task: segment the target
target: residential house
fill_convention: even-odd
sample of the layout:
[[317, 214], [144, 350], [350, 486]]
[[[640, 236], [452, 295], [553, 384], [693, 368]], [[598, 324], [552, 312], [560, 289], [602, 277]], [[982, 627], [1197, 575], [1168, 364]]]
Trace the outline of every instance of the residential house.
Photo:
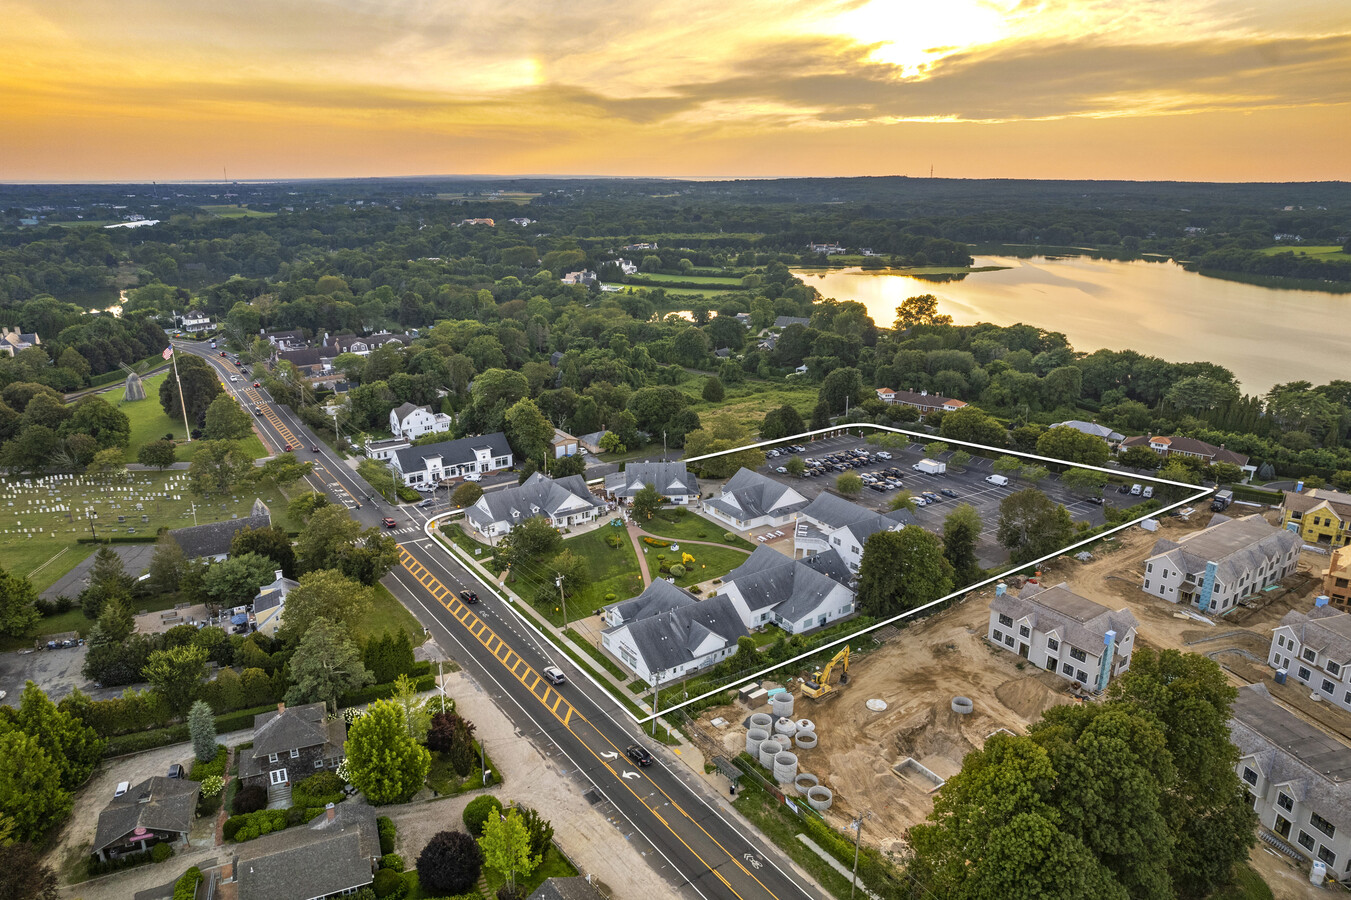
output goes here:
[[759, 527], [774, 527], [788, 523], [808, 502], [804, 496], [788, 486], [749, 469], [741, 468], [723, 487], [720, 496], [703, 501], [703, 508], [710, 516], [740, 531], [747, 531]]
[[607, 432], [603, 428], [602, 430], [579, 436], [578, 441], [580, 446], [589, 452], [594, 454], [598, 454], [602, 452], [600, 445], [601, 440]]
[[777, 316], [774, 321], [772, 327], [779, 329], [783, 329], [793, 325], [799, 325], [805, 327], [809, 325], [810, 319], [806, 317]]
[[234, 534], [246, 528], [266, 528], [271, 526], [270, 512], [262, 500], [255, 500], [250, 516], [176, 529], [169, 532], [188, 560], [203, 559], [218, 561], [227, 558]]
[[1333, 607], [1345, 611], [1351, 611], [1351, 547], [1342, 546], [1331, 551], [1329, 566], [1322, 571], [1323, 582], [1322, 591]]
[[1300, 493], [1286, 491], [1281, 506], [1284, 526], [1288, 528], [1293, 524], [1304, 542], [1318, 547], [1333, 548], [1344, 546], [1351, 542], [1351, 494], [1325, 489], [1311, 489]]
[[495, 220], [491, 218], [470, 218], [459, 221], [458, 226], [471, 225], [484, 225], [490, 227], [495, 227]]
[[579, 452], [580, 446], [577, 438], [570, 435], [555, 427], [552, 443], [553, 457], [557, 459], [575, 455]]
[[991, 602], [987, 638], [994, 644], [1088, 690], [1099, 692], [1105, 689], [1112, 678], [1128, 670], [1138, 623], [1127, 608], [1116, 611], [1074, 593], [1064, 583], [1048, 588], [1036, 583], [1027, 583], [1017, 596], [998, 590]]
[[590, 523], [604, 510], [605, 504], [592, 494], [581, 476], [576, 475], [553, 479], [536, 472], [522, 484], [486, 493], [467, 510], [466, 518], [482, 534], [490, 537], [507, 533], [516, 525], [534, 516], [543, 516], [558, 529]]
[[760, 546], [741, 565], [725, 576], [717, 594], [730, 600], [747, 629], [757, 629], [767, 624], [774, 624], [790, 634], [803, 633], [849, 616], [854, 613], [854, 593], [849, 586], [853, 575], [836, 552], [830, 550], [796, 561], [767, 546]]
[[623, 246], [621, 249], [625, 251], [643, 251], [658, 250], [658, 242], [635, 242]]
[[393, 459], [397, 451], [408, 448], [412, 445], [409, 440], [402, 438], [392, 438], [379, 440], [369, 440], [363, 445], [363, 449], [367, 456], [380, 461], [387, 462]]
[[666, 594], [669, 588], [685, 596], [678, 599], [670, 597], [649, 604], [641, 613], [617, 626], [602, 630], [601, 642], [603, 647], [648, 684], [664, 684], [719, 662], [735, 653], [738, 639], [748, 633], [731, 601], [723, 595], [699, 601], [659, 579], [640, 596]]
[[18, 327], [2, 327], [0, 331], [0, 352], [11, 357], [20, 351], [41, 345], [41, 340], [38, 334], [21, 332]]
[[908, 509], [902, 509], [880, 514], [823, 490], [806, 508], [798, 514], [794, 538], [795, 553], [800, 551], [805, 557], [829, 550], [837, 551], [852, 573], [860, 568], [866, 540], [873, 534], [882, 531], [895, 531], [907, 525], [917, 524], [915, 517]]
[[328, 719], [326, 703], [318, 702], [296, 707], [287, 707], [280, 702], [275, 710], [254, 716], [254, 745], [243, 752], [239, 762], [239, 777], [244, 786], [258, 785], [268, 789], [270, 802], [276, 799], [289, 799], [291, 784], [318, 771], [335, 770], [344, 757], [343, 748], [346, 736], [346, 723], [340, 718]]
[[390, 461], [391, 468], [403, 478], [404, 483], [411, 485], [435, 485], [441, 480], [475, 473], [485, 474], [509, 468], [513, 465], [513, 455], [503, 433], [497, 432], [491, 434], [409, 447], [395, 450]]
[[1186, 602], [1203, 612], [1223, 614], [1248, 597], [1294, 573], [1302, 542], [1296, 534], [1270, 525], [1258, 514], [1235, 519], [1216, 513], [1206, 528], [1176, 540], [1159, 539], [1146, 562], [1142, 590], [1173, 603]]
[[112, 799], [99, 816], [91, 852], [103, 861], [133, 853], [143, 852], [157, 843], [185, 846], [195, 816], [200, 783], [188, 780], [154, 776], [137, 784], [125, 793]]
[[319, 375], [325, 371], [326, 367], [324, 359], [326, 351], [321, 347], [305, 347], [291, 350], [278, 350], [274, 357], [277, 362], [288, 362], [304, 375]]
[[1135, 436], [1126, 438], [1117, 447], [1118, 453], [1138, 446], [1146, 447], [1165, 459], [1172, 455], [1199, 458], [1207, 464], [1218, 463], [1231, 463], [1250, 475], [1256, 474], [1256, 467], [1250, 465], [1248, 456], [1192, 438], [1180, 436]]
[[360, 340], [372, 351], [378, 349], [387, 344], [394, 344], [405, 347], [410, 346], [416, 337], [409, 333], [394, 333], [383, 331], [368, 335]]
[[367, 804], [349, 800], [331, 806], [311, 822], [269, 834], [228, 849], [226, 862], [204, 871], [205, 896], [231, 900], [312, 900], [349, 896], [371, 886], [381, 857], [376, 810]]
[[633, 263], [627, 259], [621, 258], [614, 261], [616, 266], [617, 265], [623, 275], [635, 275], [638, 271], [638, 265]]
[[602, 617], [608, 627], [613, 628], [644, 618], [648, 618], [697, 601], [692, 595], [661, 578], [655, 580], [638, 596], [606, 605], [602, 609]]
[[1069, 427], [1084, 434], [1100, 438], [1110, 446], [1114, 447], [1124, 440], [1125, 436], [1105, 426], [1096, 423], [1079, 420], [1068, 420], [1051, 426], [1052, 428]]
[[700, 491], [697, 479], [682, 462], [629, 462], [623, 471], [608, 475], [605, 479], [605, 491], [613, 499], [621, 502], [630, 501], [639, 491], [648, 486], [652, 487], [669, 503], [677, 505], [688, 505], [698, 500]]
[[1327, 866], [1328, 874], [1344, 880], [1351, 871], [1351, 747], [1275, 702], [1264, 683], [1240, 687], [1229, 722], [1230, 739], [1240, 752], [1236, 770], [1251, 799], [1262, 829], [1308, 860], [1320, 860]]
[[930, 394], [926, 391], [889, 390], [892, 399], [887, 399], [879, 390], [878, 397], [887, 403], [896, 403], [916, 408], [923, 414], [938, 411], [952, 411], [966, 407], [967, 403], [958, 399], [948, 398], [935, 394]]
[[389, 417], [391, 433], [397, 438], [415, 440], [428, 434], [448, 432], [453, 424], [450, 416], [439, 412], [435, 413], [428, 408], [410, 403], [405, 403], [390, 411]]
[[524, 217], [515, 217], [508, 220], [511, 223], [520, 227], [525, 227], [538, 221]]
[[1319, 598], [1318, 605], [1307, 613], [1292, 611], [1286, 614], [1274, 631], [1267, 662], [1273, 669], [1284, 670], [1297, 681], [1310, 687], [1318, 697], [1351, 712], [1351, 614], [1327, 605], [1323, 598]]
[[876, 388], [876, 392], [879, 399], [888, 404], [896, 402], [896, 391], [888, 387]]
[[813, 253], [823, 253], [827, 255], [839, 255], [847, 252], [845, 247], [837, 243], [819, 243], [813, 242], [808, 245], [809, 251]]
[[274, 637], [281, 626], [284, 603], [289, 592], [299, 586], [298, 581], [284, 577], [282, 570], [276, 570], [274, 582], [261, 587], [253, 602], [253, 608], [250, 623], [254, 630]]
[[297, 349], [307, 346], [307, 341], [303, 333], [299, 330], [280, 330], [265, 334], [266, 338], [273, 347], [279, 350]]
[[567, 284], [573, 284], [590, 285], [598, 282], [598, 277], [594, 271], [590, 270], [581, 270], [567, 273], [561, 279], [562, 283]]
[[181, 331], [192, 333], [210, 330], [213, 326], [209, 315], [200, 311], [190, 311], [181, 313], [174, 312], [173, 316], [178, 327]]

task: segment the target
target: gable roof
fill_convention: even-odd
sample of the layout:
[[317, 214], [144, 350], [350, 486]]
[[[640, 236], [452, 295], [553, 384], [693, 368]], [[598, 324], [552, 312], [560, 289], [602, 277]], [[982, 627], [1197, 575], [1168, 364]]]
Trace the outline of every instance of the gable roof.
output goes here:
[[395, 418], [399, 423], [403, 423], [406, 418], [412, 413], [423, 408], [419, 405], [409, 402], [405, 402], [394, 410], [394, 414]]
[[394, 451], [402, 472], [425, 470], [427, 458], [440, 456], [447, 466], [473, 462], [477, 449], [489, 449], [493, 457], [510, 456], [510, 448], [502, 431], [489, 434], [414, 446]]
[[676, 608], [697, 602], [693, 596], [663, 579], [657, 578], [641, 593], [635, 597], [605, 606], [605, 611], [616, 610], [624, 624], [660, 614]]
[[823, 557], [811, 565], [805, 560], [794, 560], [769, 547], [760, 545], [745, 562], [725, 576], [723, 591], [732, 585], [752, 612], [770, 609], [785, 620], [794, 621], [815, 608], [838, 587], [848, 585], [847, 567], [837, 552], [832, 549], [816, 556]]
[[334, 743], [339, 749], [345, 737], [345, 723], [340, 719], [328, 720], [325, 703], [317, 702], [297, 707], [289, 707], [256, 715], [254, 719], [254, 741], [251, 756], [255, 759], [296, 749]]
[[1226, 584], [1238, 580], [1245, 572], [1262, 566], [1267, 560], [1284, 556], [1304, 542], [1299, 535], [1270, 525], [1259, 515], [1254, 514], [1237, 519], [1215, 516], [1207, 528], [1175, 540], [1159, 539], [1147, 561], [1153, 561], [1162, 556], [1184, 573], [1199, 574], [1204, 572], [1209, 561], [1217, 563], [1217, 573]]
[[806, 499], [786, 485], [752, 470], [743, 467], [724, 485], [721, 496], [707, 500], [704, 504], [742, 521], [771, 514], [784, 515], [803, 509], [808, 505]]
[[270, 513], [263, 513], [240, 518], [171, 530], [169, 533], [179, 545], [188, 560], [228, 553], [234, 534], [245, 528], [266, 528], [271, 526]]
[[467, 515], [473, 521], [486, 524], [501, 521], [519, 521], [541, 514], [552, 517], [575, 499], [580, 499], [593, 508], [603, 506], [602, 502], [591, 493], [582, 476], [574, 475], [556, 479], [546, 477], [540, 473], [534, 473], [523, 484], [483, 494], [479, 501], [469, 508]]
[[990, 605], [991, 610], [1010, 616], [1016, 621], [1030, 616], [1032, 629], [1043, 632], [1057, 631], [1062, 639], [1079, 648], [1092, 652], [1103, 646], [1107, 630], [1115, 630], [1119, 642], [1128, 632], [1138, 628], [1138, 622], [1128, 609], [1116, 611], [1074, 593], [1063, 582], [1048, 589], [1036, 584], [1027, 584], [1017, 596], [1010, 593], [992, 599]]
[[843, 530], [850, 534], [861, 548], [871, 534], [886, 530], [893, 530], [900, 526], [918, 524], [910, 510], [904, 508], [881, 514], [824, 491], [799, 513], [803, 517], [809, 517], [831, 531]]
[[1178, 452], [1184, 454], [1191, 454], [1209, 458], [1214, 462], [1224, 462], [1233, 464], [1242, 468], [1248, 465], [1249, 460], [1247, 456], [1193, 438], [1182, 436], [1154, 436], [1131, 436], [1121, 442], [1119, 449], [1123, 450], [1138, 446], [1148, 446], [1152, 444], [1160, 444], [1167, 447], [1168, 452]]
[[1280, 626], [1291, 628], [1297, 640], [1305, 647], [1310, 647], [1343, 665], [1351, 663], [1351, 615], [1328, 606], [1315, 608], [1307, 613], [1291, 611], [1281, 619]]
[[687, 468], [683, 462], [632, 462], [627, 464], [623, 472], [618, 472], [605, 476], [605, 491], [621, 497], [633, 497], [644, 486], [651, 486], [664, 496], [679, 494], [697, 495], [699, 491], [697, 479]]
[[1288, 511], [1304, 513], [1325, 505], [1328, 510], [1343, 521], [1351, 520], [1351, 494], [1323, 488], [1305, 490], [1303, 493], [1286, 492], [1281, 507]]
[[319, 347], [307, 347], [298, 349], [278, 351], [276, 359], [286, 361], [298, 367], [320, 365], [327, 349]]
[[806, 317], [778, 316], [775, 319], [772, 327], [781, 328], [785, 328], [792, 325], [809, 326], [810, 319]]
[[1110, 442], [1118, 442], [1124, 440], [1124, 435], [1114, 431], [1110, 428], [1096, 423], [1079, 420], [1069, 420], [1051, 425], [1051, 428], [1068, 427], [1085, 434], [1098, 437]]
[[99, 816], [92, 851], [96, 853], [129, 834], [139, 827], [151, 831], [188, 832], [194, 819], [199, 783], [182, 779], [173, 779], [162, 776], [154, 776], [139, 783], [120, 797], [113, 798]]
[[238, 888], [238, 900], [307, 900], [370, 884], [373, 880], [373, 860], [380, 855], [376, 814], [371, 806], [348, 799], [336, 805], [332, 821], [323, 814], [307, 826], [294, 827], [244, 844], [238, 852], [234, 868]]
[[738, 638], [747, 634], [740, 617], [730, 599], [723, 594], [705, 600], [675, 608], [662, 613], [619, 626], [628, 629], [635, 645], [650, 672], [659, 672], [692, 662], [696, 657], [694, 652], [709, 635], [716, 635], [727, 644], [734, 644]]

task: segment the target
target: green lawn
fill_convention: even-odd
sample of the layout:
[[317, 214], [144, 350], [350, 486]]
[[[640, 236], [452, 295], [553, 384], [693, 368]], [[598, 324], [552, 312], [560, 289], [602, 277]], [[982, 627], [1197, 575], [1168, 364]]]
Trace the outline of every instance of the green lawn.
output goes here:
[[692, 274], [688, 275], [649, 273], [640, 273], [632, 277], [659, 285], [671, 283], [686, 283], [710, 287], [741, 288], [740, 279], [733, 279], [723, 276], [701, 275]]
[[388, 631], [404, 630], [409, 636], [411, 642], [414, 647], [420, 646], [427, 638], [424, 629], [410, 611], [381, 584], [376, 584], [375, 589], [375, 600], [372, 607], [354, 627], [355, 636], [363, 641], [380, 635]]
[[1237, 866], [1234, 873], [1234, 880], [1231, 884], [1219, 889], [1212, 894], [1212, 900], [1272, 900], [1273, 892], [1258, 873], [1247, 862]]
[[[591, 583], [567, 602], [568, 621], [584, 618], [606, 603], [605, 594], [612, 593], [620, 600], [636, 596], [644, 589], [635, 551], [623, 530], [605, 527], [564, 541], [563, 547], [586, 559], [590, 566]], [[516, 593], [531, 603], [556, 626], [563, 625], [563, 614], [556, 599], [540, 604], [535, 598], [546, 583], [552, 588], [552, 576], [542, 562], [514, 572], [509, 584]], [[619, 549], [612, 548], [605, 543], [605, 535], [611, 531], [618, 532], [623, 539]]]
[[[756, 546], [737, 536], [733, 542], [724, 542], [722, 536], [726, 531], [725, 527], [680, 507], [660, 509], [652, 519], [638, 523], [644, 531], [658, 536], [690, 540], [706, 540], [726, 543], [728, 547], [740, 547], [747, 550], [754, 550]], [[690, 552], [695, 553], [693, 547]]]
[[819, 398], [819, 385], [796, 378], [785, 381], [748, 381], [735, 385], [725, 385], [725, 398], [716, 404], [702, 401], [702, 389], [707, 377], [686, 379], [678, 388], [692, 397], [692, 408], [702, 419], [713, 415], [730, 414], [734, 419], [748, 427], [753, 435], [757, 435], [765, 416], [770, 410], [789, 405], [798, 411], [805, 421], [809, 421]]
[[[197, 442], [185, 442], [186, 433], [181, 414], [176, 418], [166, 414], [160, 404], [159, 395], [160, 386], [166, 378], [171, 376], [171, 372], [166, 372], [143, 379], [146, 397], [143, 401], [124, 402], [125, 387], [109, 392], [107, 396], [108, 402], [116, 406], [130, 419], [131, 433], [124, 457], [127, 462], [135, 462], [138, 450], [146, 443], [163, 438], [167, 434], [172, 434], [177, 445], [178, 460], [187, 461], [196, 453]], [[250, 456], [257, 459], [268, 455], [256, 433], [251, 433], [247, 438], [239, 442]]]
[[1268, 255], [1290, 252], [1298, 256], [1304, 256], [1322, 259], [1336, 260], [1351, 259], [1351, 254], [1347, 254], [1341, 246], [1334, 245], [1320, 246], [1305, 246], [1279, 245], [1261, 249], [1259, 252]]
[[220, 205], [204, 205], [199, 207], [205, 212], [218, 217], [229, 218], [262, 217], [273, 217], [277, 213], [255, 210], [235, 204], [222, 204]]
[[648, 564], [654, 578], [659, 576], [658, 568], [659, 564], [658, 554], [666, 554], [668, 564], [678, 563], [685, 552], [695, 557], [695, 561], [689, 568], [687, 574], [675, 580], [678, 587], [687, 588], [696, 584], [721, 577], [748, 560], [748, 554], [728, 547], [717, 547], [694, 544], [680, 544], [680, 550], [674, 551], [648, 547]]
[[[527, 877], [517, 876], [517, 883], [524, 886], [526, 897], [534, 892], [548, 877], [571, 877], [580, 873], [552, 844], [542, 859], [540, 866]], [[490, 896], [496, 896], [496, 892], [506, 881], [505, 875], [485, 866], [483, 870]]]

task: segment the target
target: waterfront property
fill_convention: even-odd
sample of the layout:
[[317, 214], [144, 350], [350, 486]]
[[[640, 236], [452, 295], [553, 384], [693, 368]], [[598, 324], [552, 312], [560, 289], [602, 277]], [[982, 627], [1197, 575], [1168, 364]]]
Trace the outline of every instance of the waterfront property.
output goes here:
[[1297, 566], [1301, 541], [1297, 534], [1269, 525], [1259, 514], [1236, 519], [1216, 513], [1208, 527], [1177, 540], [1159, 539], [1146, 563], [1142, 588], [1146, 592], [1172, 602], [1190, 604], [1202, 612], [1225, 613], [1248, 597], [1294, 573]]
[[1111, 678], [1128, 670], [1138, 623], [1127, 608], [1116, 611], [1074, 593], [1064, 583], [1048, 588], [1029, 582], [1016, 596], [1010, 593], [997, 594], [991, 601], [987, 638], [993, 644], [1090, 691], [1100, 692], [1106, 688]]

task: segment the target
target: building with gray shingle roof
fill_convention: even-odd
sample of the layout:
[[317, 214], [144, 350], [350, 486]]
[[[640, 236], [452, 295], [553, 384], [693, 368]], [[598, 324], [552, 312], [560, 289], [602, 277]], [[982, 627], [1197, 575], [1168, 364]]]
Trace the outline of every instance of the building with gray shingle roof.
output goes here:
[[1081, 420], [1069, 420], [1049, 426], [1052, 428], [1065, 427], [1071, 428], [1084, 434], [1100, 438], [1113, 447], [1125, 439], [1125, 435], [1117, 432], [1108, 427], [1092, 422], [1088, 422]]
[[1259, 683], [1240, 688], [1229, 721], [1230, 738], [1241, 756], [1235, 767], [1258, 815], [1261, 827], [1310, 860], [1321, 860], [1328, 866], [1328, 874], [1342, 879], [1351, 867], [1351, 747], [1302, 719], [1273, 700], [1266, 686]]
[[1274, 630], [1267, 661], [1273, 669], [1286, 670], [1292, 678], [1308, 686], [1323, 699], [1351, 712], [1351, 614], [1322, 605], [1306, 613], [1297, 611], [1288, 612]]
[[792, 488], [773, 479], [749, 469], [741, 468], [724, 486], [719, 496], [703, 501], [703, 509], [716, 519], [730, 525], [737, 530], [745, 531], [764, 526], [771, 527], [786, 524], [794, 515], [808, 505], [806, 498]]
[[617, 627], [625, 623], [663, 613], [676, 608], [696, 602], [695, 598], [687, 592], [660, 578], [655, 580], [638, 596], [603, 607], [603, 617], [609, 627]]
[[255, 784], [273, 791], [287, 788], [291, 783], [319, 771], [336, 769], [343, 758], [346, 726], [341, 718], [328, 719], [326, 703], [318, 702], [296, 707], [288, 707], [278, 703], [278, 709], [254, 716], [254, 746], [242, 754], [239, 763], [240, 781], [247, 785]]
[[197, 782], [160, 776], [154, 776], [136, 785], [122, 795], [113, 799], [99, 816], [96, 832], [91, 851], [102, 860], [144, 850], [159, 842], [186, 843], [194, 817], [200, 786]]
[[605, 490], [613, 499], [630, 500], [645, 486], [651, 486], [670, 503], [684, 505], [696, 501], [700, 492], [697, 479], [687, 468], [683, 462], [629, 462], [622, 472], [613, 473], [605, 477]]
[[602, 631], [602, 646], [649, 684], [664, 683], [717, 663], [736, 653], [738, 639], [748, 633], [736, 608], [727, 597], [721, 595], [682, 605]]
[[805, 327], [809, 326], [810, 322], [810, 318], [804, 317], [777, 316], [774, 321], [772, 327], [781, 329], [786, 328], [792, 325], [799, 325]]
[[1138, 623], [1128, 609], [1115, 611], [1070, 591], [1065, 583], [1048, 588], [1036, 583], [1029, 583], [1017, 594], [999, 594], [991, 601], [987, 638], [994, 644], [1091, 691], [1101, 692], [1112, 678], [1128, 669]]
[[858, 572], [867, 540], [872, 534], [882, 531], [894, 531], [917, 522], [912, 514], [907, 508], [881, 514], [824, 491], [798, 514], [795, 532], [795, 550], [809, 555], [828, 550], [836, 551], [851, 571]]
[[730, 598], [746, 628], [758, 628], [771, 622], [789, 633], [801, 633], [852, 615], [854, 611], [854, 595], [847, 578], [839, 580], [840, 575], [849, 571], [836, 551], [827, 550], [814, 556], [812, 563], [789, 558], [768, 546], [760, 546], [743, 564], [725, 576], [719, 595]]
[[1146, 562], [1142, 590], [1173, 603], [1188, 603], [1203, 612], [1224, 613], [1246, 598], [1294, 573], [1303, 541], [1298, 534], [1271, 526], [1259, 515], [1253, 514], [1237, 520], [1216, 513], [1208, 527], [1175, 541], [1160, 538]]
[[224, 877], [227, 867], [238, 887], [237, 900], [305, 900], [347, 894], [372, 884], [380, 850], [376, 812], [370, 805], [350, 800], [340, 803], [307, 825], [294, 827], [244, 843], [231, 862], [219, 872]]
[[545, 517], [557, 529], [589, 523], [604, 509], [604, 504], [591, 493], [582, 476], [576, 475], [553, 479], [536, 472], [520, 485], [486, 493], [466, 512], [466, 518], [482, 535], [489, 536], [505, 534], [518, 524], [535, 516]]
[[234, 535], [245, 528], [257, 529], [271, 527], [270, 511], [260, 500], [256, 500], [250, 516], [176, 529], [169, 532], [188, 560], [201, 559], [221, 560], [227, 557]]
[[503, 432], [394, 449], [388, 464], [409, 485], [434, 485], [445, 479], [476, 473], [485, 474], [510, 468], [514, 462], [512, 452]]

